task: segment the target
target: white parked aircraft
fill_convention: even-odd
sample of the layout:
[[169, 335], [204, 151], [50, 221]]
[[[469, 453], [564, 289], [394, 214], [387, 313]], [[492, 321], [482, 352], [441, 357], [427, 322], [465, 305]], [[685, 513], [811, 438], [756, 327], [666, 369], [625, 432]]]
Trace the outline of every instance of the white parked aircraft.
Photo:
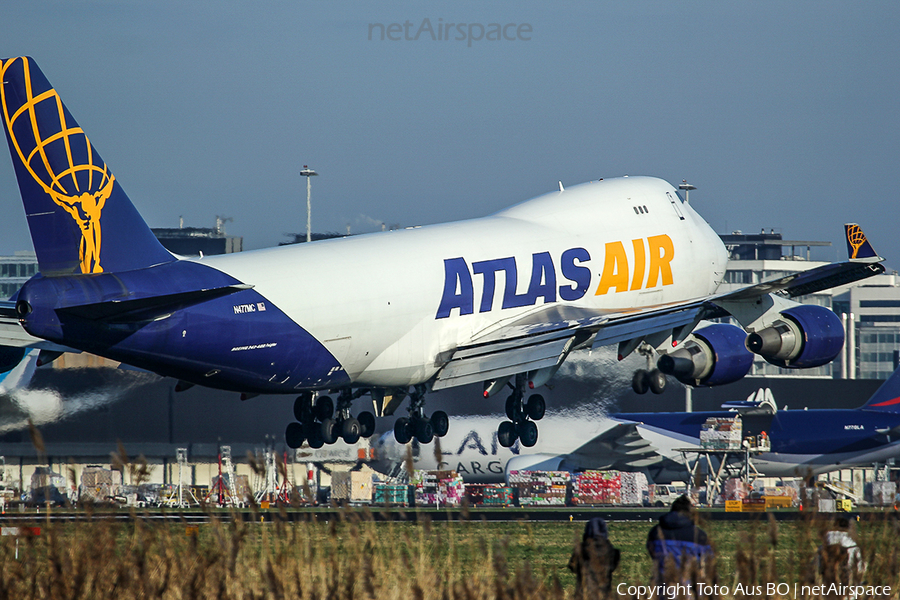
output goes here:
[[39, 363], [39, 351], [35, 349], [0, 347], [0, 396], [4, 396], [29, 384]]
[[[683, 450], [701, 448], [701, 429], [708, 419], [741, 416], [743, 436], [755, 438], [765, 432], [769, 451], [754, 453], [753, 464], [759, 475], [777, 477], [803, 477], [851, 467], [882, 463], [900, 456], [900, 372], [899, 368], [862, 407], [853, 409], [778, 410], [770, 392], [766, 395], [761, 391], [746, 401], [726, 404], [721, 411], [603, 414], [599, 411], [576, 410], [547, 416], [542, 425], [545, 435], [531, 450], [515, 443], [510, 449], [499, 445], [494, 425], [496, 418], [488, 416], [455, 418], [453, 431], [440, 441], [440, 454], [413, 442], [411, 446], [399, 443], [388, 433], [376, 442], [376, 469], [388, 475], [397, 475], [406, 468], [407, 452], [411, 452], [414, 469], [448, 469], [458, 471], [467, 483], [499, 483], [508, 481], [508, 472], [518, 470], [582, 471], [591, 469], [604, 470], [642, 471], [656, 484], [688, 479], [685, 456], [693, 463], [700, 455]], [[717, 470], [724, 458], [732, 464], [743, 461], [743, 451], [727, 456], [721, 452], [711, 457]]]
[[[2, 117], [40, 269], [5, 310], [34, 338], [93, 353], [181, 380], [180, 389], [196, 384], [245, 393], [300, 393], [285, 438], [291, 447], [332, 443], [340, 436], [350, 443], [375, 430], [372, 412], [351, 416], [351, 401], [370, 393], [379, 413], [390, 414], [408, 394], [410, 416], [397, 419], [396, 439], [426, 443], [448, 431], [446, 413], [425, 414], [426, 391], [484, 381], [486, 397], [511, 387], [498, 437], [501, 445], [534, 445], [545, 404], [540, 394], [525, 394], [547, 382], [571, 352], [616, 343], [623, 357], [639, 347], [659, 350], [658, 368], [636, 374], [635, 389], [660, 391], [666, 380], [661, 370], [696, 385], [716, 385], [742, 378], [752, 363], [747, 347], [779, 365], [802, 368], [825, 364], [836, 356], [844, 342], [840, 321], [826, 308], [799, 305], [788, 298], [881, 273], [884, 267], [857, 225], [847, 227], [852, 260], [728, 293], [717, 292], [726, 268], [726, 250], [717, 235], [668, 182], [648, 177], [627, 177], [594, 181], [549, 193], [480, 219], [193, 260], [173, 256], [158, 243], [115, 177], [32, 59], [21, 57], [0, 62]], [[693, 341], [684, 342], [701, 319], [733, 315], [751, 335], [735, 325], [715, 324], [695, 332]], [[4, 343], [21, 345], [21, 331], [10, 331]], [[316, 294], [312, 289], [347, 289], [340, 296]], [[331, 397], [316, 394], [329, 390], [338, 394], [336, 415]], [[394, 285], [399, 271], [414, 285]]]

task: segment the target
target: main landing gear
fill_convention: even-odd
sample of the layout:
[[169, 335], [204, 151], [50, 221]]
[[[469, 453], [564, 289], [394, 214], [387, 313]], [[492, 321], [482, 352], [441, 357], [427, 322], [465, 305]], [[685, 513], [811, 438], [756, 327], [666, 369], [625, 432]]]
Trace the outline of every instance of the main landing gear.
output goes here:
[[317, 449], [326, 444], [332, 444], [341, 439], [348, 444], [355, 444], [361, 437], [368, 438], [375, 432], [375, 416], [370, 412], [361, 412], [355, 418], [350, 414], [351, 401], [363, 394], [343, 390], [338, 398], [336, 413], [333, 400], [328, 396], [321, 396], [314, 398], [312, 392], [305, 392], [296, 398], [294, 405], [294, 415], [297, 421], [288, 424], [285, 433], [285, 442], [291, 448], [298, 448], [306, 440], [310, 447]]
[[518, 438], [523, 446], [531, 447], [536, 444], [538, 437], [538, 429], [535, 422], [543, 418], [546, 408], [545, 399], [539, 394], [532, 394], [526, 401], [524, 396], [525, 380], [524, 376], [517, 376], [513, 392], [506, 400], [506, 414], [509, 420], [501, 422], [498, 429], [498, 441], [501, 446], [511, 447]]
[[640, 394], [645, 394], [648, 390], [655, 394], [662, 394], [665, 389], [667, 382], [666, 375], [659, 370], [655, 365], [655, 350], [648, 344], [642, 344], [637, 348], [638, 353], [645, 357], [647, 361], [647, 369], [639, 369], [634, 372], [632, 380], [632, 388], [635, 393]]
[[414, 391], [410, 394], [410, 400], [409, 417], [401, 417], [396, 420], [394, 426], [394, 435], [397, 442], [401, 444], [406, 444], [414, 438], [421, 444], [428, 444], [436, 437], [443, 437], [449, 430], [449, 416], [443, 411], [436, 411], [429, 417], [425, 417], [424, 404], [425, 387], [420, 385], [415, 387]]
[[666, 376], [657, 367], [649, 370], [641, 369], [636, 370], [632, 379], [632, 387], [634, 392], [638, 394], [645, 394], [648, 390], [656, 394], [662, 394], [667, 384]]

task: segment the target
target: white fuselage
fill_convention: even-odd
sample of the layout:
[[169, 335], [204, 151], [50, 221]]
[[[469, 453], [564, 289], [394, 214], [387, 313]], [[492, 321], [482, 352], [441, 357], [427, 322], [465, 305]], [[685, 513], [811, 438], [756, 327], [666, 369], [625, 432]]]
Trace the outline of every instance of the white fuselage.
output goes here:
[[[674, 188], [659, 178], [632, 177], [591, 182], [541, 196], [483, 218], [207, 258], [197, 259], [250, 285], [319, 341], [335, 356], [356, 386], [408, 386], [428, 381], [441, 367], [440, 357], [504, 325], [545, 307], [548, 300], [599, 311], [626, 312], [702, 298], [713, 293], [723, 278], [727, 257], [723, 243], [705, 221], [677, 196]], [[514, 289], [508, 289], [507, 271], [479, 272], [472, 264], [511, 258], [519, 278]], [[544, 285], [543, 293], [524, 306], [503, 308], [504, 294], [526, 297], [535, 283]], [[465, 290], [465, 281], [452, 278], [445, 263], [454, 259], [468, 271], [472, 290]], [[550, 274], [538, 268], [538, 254], [555, 273]], [[554, 283], [554, 295], [549, 297], [546, 286]], [[565, 251], [580, 249], [575, 260]], [[589, 280], [580, 297], [577, 288]], [[458, 306], [468, 301], [473, 310]]]
[[[500, 416], [470, 416], [454, 417], [448, 434], [440, 440], [440, 453], [431, 445], [417, 447], [412, 451], [414, 468], [421, 470], [452, 470], [458, 472], [467, 483], [496, 483], [505, 481], [509, 461], [520, 456], [524, 457], [535, 454], [562, 457], [570, 454], [586, 442], [614, 427], [618, 423], [604, 416], [580, 417], [549, 415], [540, 422], [542, 435], [536, 448], [524, 448], [517, 442], [510, 448], [499, 445], [496, 425]], [[391, 431], [381, 436], [374, 444], [376, 458], [375, 469], [389, 475], [404, 466], [407, 453], [407, 445], [398, 443]], [[597, 457], [599, 466], [603, 458]]]

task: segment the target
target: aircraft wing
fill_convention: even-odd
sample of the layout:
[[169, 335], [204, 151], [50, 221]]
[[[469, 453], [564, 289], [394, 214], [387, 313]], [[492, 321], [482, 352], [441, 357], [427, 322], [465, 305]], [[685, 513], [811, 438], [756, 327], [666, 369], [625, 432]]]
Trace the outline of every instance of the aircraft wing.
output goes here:
[[443, 365], [433, 385], [434, 390], [484, 381], [559, 365], [571, 350], [583, 347], [613, 344], [692, 324], [706, 317], [706, 313], [719, 310], [703, 300], [633, 312], [601, 313], [564, 306], [550, 305], [478, 337], [470, 344], [458, 348], [443, 360]]
[[641, 436], [636, 423], [623, 422], [618, 424], [582, 445], [569, 454], [567, 462], [576, 462], [586, 465], [594, 469], [614, 469], [623, 470], [647, 468], [663, 464], [668, 459], [658, 453], [658, 449]]

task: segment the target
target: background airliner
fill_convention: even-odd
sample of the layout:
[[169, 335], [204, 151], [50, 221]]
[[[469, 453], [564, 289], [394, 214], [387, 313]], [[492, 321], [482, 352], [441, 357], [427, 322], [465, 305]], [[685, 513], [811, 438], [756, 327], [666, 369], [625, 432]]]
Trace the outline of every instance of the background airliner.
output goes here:
[[[739, 409], [697, 412], [599, 414], [584, 410], [548, 415], [542, 425], [547, 435], [531, 450], [517, 444], [508, 449], [498, 445], [492, 417], [464, 417], [455, 419], [454, 431], [441, 441], [440, 463], [431, 447], [420, 447], [413, 442], [412, 452], [415, 469], [456, 469], [468, 483], [502, 483], [510, 470], [568, 470], [609, 469], [644, 472], [652, 482], [665, 483], [688, 478], [680, 449], [700, 447], [700, 429], [709, 417], [732, 417], [741, 414], [744, 436], [756, 436], [765, 431], [771, 443], [771, 451], [754, 456], [754, 465], [761, 475], [775, 477], [804, 477], [855, 466], [867, 466], [900, 456], [900, 372], [899, 368], [862, 407], [855, 409], [778, 410], [773, 401], [746, 401]], [[404, 468], [408, 447], [397, 442], [389, 433], [376, 442], [377, 470], [397, 476]]]
[[[692, 385], [717, 385], [743, 378], [753, 362], [749, 349], [784, 367], [807, 368], [830, 362], [842, 348], [843, 330], [835, 314], [823, 307], [800, 305], [789, 298], [884, 272], [880, 260], [857, 225], [846, 226], [851, 260], [727, 293], [717, 292], [726, 269], [726, 250], [717, 235], [668, 182], [648, 177], [626, 177], [594, 181], [548, 193], [483, 218], [279, 248], [196, 259], [177, 258], [159, 244], [113, 174], [33, 60], [22, 56], [0, 62], [2, 117], [40, 269], [5, 310], [33, 338], [92, 353], [180, 380], [179, 390], [196, 384], [250, 394], [299, 393], [285, 436], [288, 446], [331, 444], [340, 437], [351, 443], [375, 430], [373, 413], [350, 414], [353, 400], [371, 395], [378, 414], [391, 414], [408, 394], [410, 416], [396, 419], [395, 439], [425, 443], [448, 432], [448, 417], [442, 410], [427, 416], [424, 405], [426, 391], [483, 381], [485, 398], [510, 387], [497, 437], [501, 446], [534, 446], [546, 405], [540, 394], [525, 395], [548, 381], [571, 352], [614, 343], [623, 357], [639, 348], [662, 355], [657, 366], [635, 376], [635, 388], [661, 390], [667, 372]], [[692, 332], [701, 320], [731, 315], [744, 327], [718, 323]], [[21, 346], [23, 333], [13, 323], [2, 343]], [[325, 391], [339, 394], [335, 405]]]
[[0, 396], [6, 395], [13, 391], [29, 385], [38, 364], [39, 351], [35, 349], [0, 347]]

